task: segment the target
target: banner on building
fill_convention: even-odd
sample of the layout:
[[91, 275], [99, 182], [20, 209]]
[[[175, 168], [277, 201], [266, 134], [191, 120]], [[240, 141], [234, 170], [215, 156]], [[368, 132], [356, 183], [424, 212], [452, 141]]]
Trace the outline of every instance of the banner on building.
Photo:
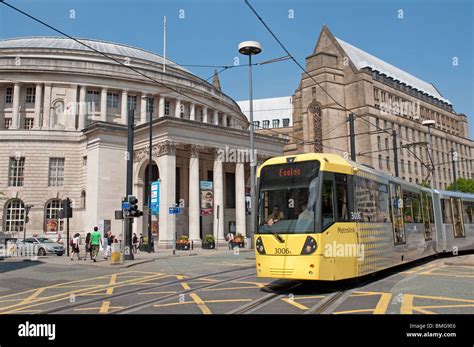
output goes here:
[[159, 180], [151, 183], [151, 190], [150, 205], [149, 207], [153, 215], [158, 215], [159, 213], [160, 190], [160, 182]]
[[200, 185], [201, 207], [201, 216], [209, 215], [213, 213], [213, 204], [214, 200], [213, 193], [213, 182], [211, 181], [200, 181]]

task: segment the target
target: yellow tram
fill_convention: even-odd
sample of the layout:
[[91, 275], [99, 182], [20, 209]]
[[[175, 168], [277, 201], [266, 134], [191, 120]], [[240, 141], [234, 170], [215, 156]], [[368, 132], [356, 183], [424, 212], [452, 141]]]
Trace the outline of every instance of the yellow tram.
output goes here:
[[258, 221], [254, 238], [257, 274], [261, 277], [312, 280], [339, 280], [357, 277], [441, 252], [453, 252], [474, 249], [474, 195], [428, 189], [382, 173], [368, 167], [349, 161], [338, 155], [321, 153], [309, 153], [300, 155], [276, 157], [266, 161], [258, 170]]

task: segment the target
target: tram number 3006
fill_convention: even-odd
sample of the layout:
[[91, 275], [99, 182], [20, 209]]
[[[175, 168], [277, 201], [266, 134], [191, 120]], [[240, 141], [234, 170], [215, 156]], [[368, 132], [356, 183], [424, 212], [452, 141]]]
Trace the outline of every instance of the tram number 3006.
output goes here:
[[291, 254], [291, 252], [289, 248], [275, 248], [275, 254], [280, 255], [287, 255]]

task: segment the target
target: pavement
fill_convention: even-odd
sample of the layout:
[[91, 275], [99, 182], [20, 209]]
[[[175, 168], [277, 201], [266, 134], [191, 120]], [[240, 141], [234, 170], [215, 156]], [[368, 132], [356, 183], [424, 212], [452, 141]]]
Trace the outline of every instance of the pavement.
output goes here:
[[134, 260], [123, 260], [123, 255], [122, 255], [119, 263], [112, 263], [111, 258], [105, 259], [104, 252], [100, 252], [95, 263], [93, 262], [88, 254], [88, 258], [84, 261], [84, 253], [81, 253], [81, 260], [78, 260], [76, 255], [72, 262], [67, 255], [59, 256], [52, 255], [29, 257], [16, 257], [4, 258], [3, 261], [8, 262], [23, 260], [24, 261], [40, 261], [44, 263], [58, 265], [78, 265], [108, 268], [126, 268], [155, 261], [156, 260], [180, 257], [205, 256], [210, 256], [228, 254], [250, 253], [254, 251], [247, 248], [245, 248], [230, 250], [226, 247], [221, 248], [211, 250], [199, 248], [184, 251], [182, 250], [176, 250], [174, 255], [172, 249], [158, 249], [152, 253], [142, 252], [138, 251], [134, 256]]
[[[261, 314], [450, 314], [472, 314], [474, 310], [474, 271], [473, 254], [445, 257], [433, 257], [387, 270], [368, 277], [342, 283], [334, 282], [300, 281], [256, 277], [254, 254], [244, 249], [235, 254], [232, 250], [222, 249], [218, 251], [210, 250], [178, 251], [174, 257], [171, 250], [161, 250], [153, 254], [139, 253], [132, 268], [118, 268], [106, 260], [96, 263], [85, 261], [71, 261], [66, 257], [42, 257], [36, 261], [13, 259], [0, 260], [0, 314], [23, 313], [57, 313], [76, 314], [99, 313], [204, 314], [242, 313]], [[137, 262], [152, 260], [143, 264]]]

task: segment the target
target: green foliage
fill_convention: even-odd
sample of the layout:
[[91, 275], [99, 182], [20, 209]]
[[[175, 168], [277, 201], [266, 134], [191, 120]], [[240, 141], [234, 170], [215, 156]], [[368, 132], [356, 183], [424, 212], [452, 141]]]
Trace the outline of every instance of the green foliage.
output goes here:
[[421, 184], [419, 184], [419, 185], [425, 188], [431, 188], [431, 187], [429, 183], [430, 182], [424, 181], [423, 180]]
[[[458, 180], [457, 178], [457, 191], [465, 193], [469, 193], [474, 194], [474, 179], [459, 178]], [[455, 185], [451, 184], [445, 189], [448, 190], [452, 191], [454, 190], [454, 186]]]
[[211, 234], [207, 234], [206, 236], [205, 234], [204, 241], [210, 243], [211, 243], [215, 241], [215, 239], [213, 235]]
[[181, 241], [188, 241], [189, 239], [190, 238], [186, 235], [183, 235], [179, 236], [178, 240]]

